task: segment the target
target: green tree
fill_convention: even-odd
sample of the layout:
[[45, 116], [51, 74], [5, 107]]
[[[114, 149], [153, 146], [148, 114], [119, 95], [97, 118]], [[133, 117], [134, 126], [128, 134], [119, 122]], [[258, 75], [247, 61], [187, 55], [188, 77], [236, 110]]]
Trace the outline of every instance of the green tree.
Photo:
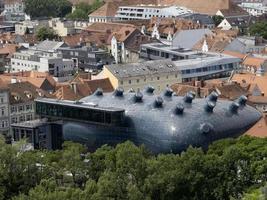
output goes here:
[[218, 26], [223, 20], [225, 18], [219, 15], [215, 15], [213, 16], [212, 17], [212, 18], [215, 24], [215, 26]]
[[40, 17], [63, 17], [70, 13], [72, 9], [72, 7], [71, 3], [67, 0], [25, 0], [25, 12], [33, 18]]
[[261, 36], [265, 39], [267, 39], [267, 21], [262, 21], [258, 22], [254, 24], [249, 27], [249, 33], [254, 36]]
[[82, 2], [76, 5], [76, 8], [74, 12], [69, 14], [66, 16], [67, 18], [75, 20], [76, 19], [81, 19], [86, 20], [88, 19], [88, 15], [103, 5], [103, 1], [97, 0], [96, 0], [91, 4], [87, 4], [89, 3]]
[[41, 41], [48, 39], [49, 40], [57, 39], [60, 37], [51, 29], [46, 27], [42, 27], [38, 30], [36, 35], [38, 40]]

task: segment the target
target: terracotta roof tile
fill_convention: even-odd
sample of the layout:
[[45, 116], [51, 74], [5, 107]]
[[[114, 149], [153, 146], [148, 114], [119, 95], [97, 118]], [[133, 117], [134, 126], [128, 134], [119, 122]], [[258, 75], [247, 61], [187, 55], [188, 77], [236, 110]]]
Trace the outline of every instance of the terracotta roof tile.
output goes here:
[[248, 66], [252, 66], [258, 68], [264, 64], [266, 61], [267, 63], [267, 60], [262, 58], [258, 58], [249, 56], [245, 58], [243, 62], [243, 65]]
[[267, 96], [267, 77], [266, 73], [264, 76], [257, 76], [254, 74], [247, 73], [243, 73], [241, 74], [235, 74], [231, 79], [231, 81], [237, 82], [241, 84], [245, 84], [243, 83], [249, 84], [249, 91], [252, 92], [252, 90], [256, 87], [257, 87], [263, 92], [264, 96]]
[[244, 134], [249, 135], [254, 137], [265, 138], [267, 137], [267, 117], [265, 116], [263, 116], [261, 120], [258, 122]]

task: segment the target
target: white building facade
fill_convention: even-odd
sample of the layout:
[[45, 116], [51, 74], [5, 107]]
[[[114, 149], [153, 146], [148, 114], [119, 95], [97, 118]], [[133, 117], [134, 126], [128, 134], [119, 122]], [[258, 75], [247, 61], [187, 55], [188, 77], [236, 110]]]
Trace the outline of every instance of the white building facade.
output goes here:
[[119, 20], [130, 20], [151, 19], [152, 17], [165, 18], [172, 18], [187, 15], [192, 13], [194, 12], [184, 7], [170, 6], [156, 6], [158, 5], [152, 6], [148, 6], [140, 5], [138, 6], [120, 6], [115, 17]]
[[245, 10], [251, 15], [255, 16], [259, 16], [265, 13], [267, 13], [267, 0], [259, 0], [255, 1], [251, 0], [244, 0], [239, 6], [243, 8]]
[[73, 60], [69, 59], [63, 59], [61, 54], [57, 53], [48, 53], [31, 50], [26, 50], [24, 51], [16, 52], [11, 59], [11, 67], [10, 71], [13, 72], [30, 71], [49, 72], [49, 74], [53, 76], [56, 81], [61, 82], [69, 80], [75, 72], [76, 69], [75, 69]]
[[6, 135], [9, 131], [9, 93], [7, 88], [1, 88], [0, 86], [0, 135]]
[[29, 17], [26, 14], [24, 10], [25, 10], [25, 5], [23, 0], [17, 0], [13, 1], [5, 2], [4, 9], [4, 16], [6, 21], [22, 21]]

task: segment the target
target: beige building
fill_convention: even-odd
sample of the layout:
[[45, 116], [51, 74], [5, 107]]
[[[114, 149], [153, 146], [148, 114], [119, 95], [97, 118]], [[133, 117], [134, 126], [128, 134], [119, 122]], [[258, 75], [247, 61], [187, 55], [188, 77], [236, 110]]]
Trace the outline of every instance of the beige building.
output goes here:
[[54, 18], [50, 20], [49, 21], [49, 27], [53, 29], [58, 35], [62, 37], [74, 34], [75, 32], [76, 34], [75, 26], [74, 28], [74, 23], [73, 21], [63, 20], [62, 20], [58, 18]]
[[181, 72], [175, 65], [172, 61], [168, 60], [158, 60], [156, 61], [149, 61], [141, 63], [132, 63], [121, 65], [113, 65], [105, 66], [103, 70], [103, 76], [109, 78], [111, 83], [114, 88], [121, 87], [126, 91], [132, 89], [136, 91], [143, 90], [147, 85], [155, 87], [155, 93], [159, 93], [167, 87], [172, 85], [175, 83], [181, 83], [182, 81]]

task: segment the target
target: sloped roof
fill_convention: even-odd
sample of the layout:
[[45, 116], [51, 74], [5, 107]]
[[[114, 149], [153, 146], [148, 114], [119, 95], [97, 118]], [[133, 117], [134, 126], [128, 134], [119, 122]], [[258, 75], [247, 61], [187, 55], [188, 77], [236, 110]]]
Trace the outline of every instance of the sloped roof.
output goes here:
[[[9, 100], [11, 104], [25, 103], [29, 101], [33, 101], [35, 99], [39, 97], [47, 97], [51, 98], [53, 96], [48, 93], [40, 89], [32, 84], [28, 82], [19, 82], [21, 83], [16, 83], [8, 84], [8, 86], [11, 96], [10, 94]], [[18, 98], [16, 100], [16, 97], [20, 97]], [[28, 95], [29, 93], [29, 97]]]
[[267, 62], [267, 60], [262, 58], [253, 57], [249, 56], [248, 56], [244, 59], [243, 64], [243, 65], [250, 66], [252, 66], [258, 68], [261, 66], [266, 62]]
[[108, 2], [106, 3], [98, 9], [89, 15], [89, 16], [100, 17], [113, 17], [115, 16], [117, 11], [119, 7], [119, 6], [126, 5], [125, 3], [119, 2]]
[[208, 29], [193, 29], [191, 30], [182, 30], [176, 33], [173, 39], [173, 46], [183, 48], [191, 49], [201, 40], [206, 36], [204, 35], [212, 34], [212, 31]]
[[222, 52], [225, 54], [230, 55], [236, 57], [237, 57], [243, 60], [246, 56], [246, 54], [243, 54], [239, 52], [229, 51], [226, 50]]
[[256, 123], [253, 127], [248, 130], [245, 134], [248, 135], [255, 137], [263, 138], [267, 137], [267, 117], [265, 116], [263, 116], [261, 120]]
[[241, 84], [244, 83], [249, 84], [250, 90], [250, 92], [252, 87], [253, 89], [256, 85], [264, 94], [264, 96], [267, 96], [267, 77], [266, 73], [264, 76], [256, 76], [255, 74], [247, 73], [243, 73], [241, 74], [234, 74], [234, 75], [231, 79], [231, 81], [235, 81]]
[[45, 51], [56, 50], [61, 47], [65, 45], [65, 43], [64, 42], [60, 42], [54, 41], [47, 40], [43, 41], [36, 45], [36, 49]]

